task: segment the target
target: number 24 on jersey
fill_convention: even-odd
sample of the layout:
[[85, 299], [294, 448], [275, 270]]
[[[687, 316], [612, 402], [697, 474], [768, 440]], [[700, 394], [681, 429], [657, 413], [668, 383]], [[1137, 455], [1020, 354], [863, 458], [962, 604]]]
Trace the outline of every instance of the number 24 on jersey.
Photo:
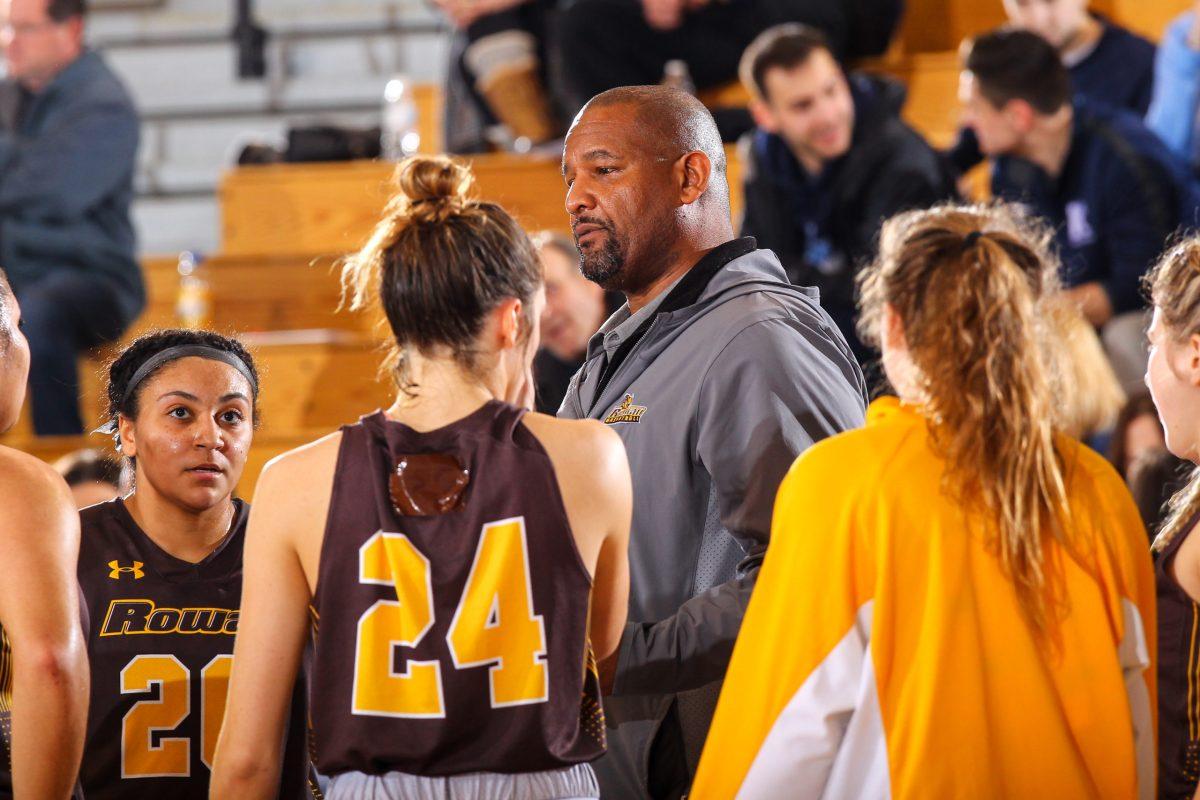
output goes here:
[[[545, 702], [550, 694], [543, 617], [534, 613], [530, 572], [524, 520], [520, 517], [484, 524], [473, 563], [446, 638], [455, 670], [488, 666], [491, 706], [496, 708]], [[430, 562], [404, 534], [380, 532], [371, 537], [359, 550], [359, 583], [395, 587], [397, 600], [377, 600], [358, 620], [352, 712], [356, 714], [413, 718], [442, 718], [445, 712], [440, 662], [408, 660], [402, 673], [392, 671], [394, 646], [416, 648], [435, 623]]]

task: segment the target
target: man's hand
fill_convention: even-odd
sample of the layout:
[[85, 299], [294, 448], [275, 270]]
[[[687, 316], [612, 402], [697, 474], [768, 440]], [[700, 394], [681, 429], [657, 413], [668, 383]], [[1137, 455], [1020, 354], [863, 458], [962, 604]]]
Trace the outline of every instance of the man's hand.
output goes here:
[[691, 0], [642, 0], [644, 17], [649, 25], [656, 30], [667, 31], [676, 29], [682, 24], [685, 8]]
[[464, 29], [480, 18], [520, 5], [529, 0], [435, 0], [438, 7], [444, 12], [457, 28]]

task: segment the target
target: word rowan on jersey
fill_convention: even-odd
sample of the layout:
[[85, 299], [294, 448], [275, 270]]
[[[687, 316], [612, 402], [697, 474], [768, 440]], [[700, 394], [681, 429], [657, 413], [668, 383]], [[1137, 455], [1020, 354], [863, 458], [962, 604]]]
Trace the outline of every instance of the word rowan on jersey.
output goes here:
[[115, 599], [110, 602], [100, 636], [111, 636], [145, 634], [236, 634], [239, 611], [234, 609], [212, 608], [183, 608], [157, 607], [153, 601], [146, 599]]

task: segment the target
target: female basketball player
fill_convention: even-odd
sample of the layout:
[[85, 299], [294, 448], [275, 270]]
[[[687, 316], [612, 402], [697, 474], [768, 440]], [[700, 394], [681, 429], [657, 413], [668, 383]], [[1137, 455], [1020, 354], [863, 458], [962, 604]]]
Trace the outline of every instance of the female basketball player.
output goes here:
[[[109, 368], [109, 430], [116, 433], [120, 451], [133, 463], [134, 491], [124, 498], [92, 506], [81, 513], [84, 532], [77, 573], [93, 620], [89, 640], [93, 689], [81, 778], [89, 800], [149, 798], [200, 800], [208, 796], [210, 767], [223, 714], [239, 612], [247, 506], [232, 495], [242, 472], [257, 416], [258, 376], [252, 358], [239, 342], [208, 331], [165, 330], [145, 335], [128, 346]], [[292, 733], [292, 758], [284, 773], [280, 798], [305, 798], [303, 706], [299, 704]]]
[[[86, 721], [88, 694], [88, 670], [74, 567], [79, 547], [78, 520], [68, 488], [52, 468], [31, 456], [0, 445], [0, 559], [5, 573], [0, 583], [0, 797], [63, 799], [69, 797], [76, 780]], [[0, 434], [16, 424], [25, 393], [30, 349], [19, 327], [20, 311], [4, 273], [0, 270]]]
[[594, 662], [615, 650], [625, 618], [627, 595], [626, 547], [631, 511], [630, 477], [619, 438], [596, 423], [565, 422], [523, 410], [532, 401], [530, 372], [542, 299], [539, 262], [527, 237], [500, 206], [466, 199], [473, 180], [465, 168], [443, 158], [417, 157], [398, 168], [400, 192], [369, 244], [345, 266], [344, 280], [355, 308], [378, 296], [396, 342], [399, 397], [390, 408], [271, 463], [262, 475], [248, 541], [247, 578], [230, 703], [214, 775], [214, 798], [269, 798], [287, 697], [280, 686], [294, 675], [310, 622], [316, 632], [312, 715], [318, 771], [331, 776], [330, 798], [455, 797], [567, 798], [599, 796], [589, 762], [605, 749]]
[[1043, 334], [1056, 268], [1037, 234], [1006, 208], [943, 207], [897, 216], [884, 225], [879, 261], [864, 274], [861, 329], [881, 346], [885, 371], [900, 397], [875, 401], [864, 428], [819, 443], [798, 459], [778, 493], [770, 548], [735, 649], [692, 794], [696, 798], [861, 797], [1152, 797], [1155, 785], [1153, 720], [1154, 584], [1141, 521], [1119, 477], [1101, 456], [1052, 429], [1056, 403]]
[[[1200, 519], [1200, 469], [1170, 504], [1170, 513], [1155, 542], [1159, 644], [1158, 696], [1159, 794], [1160, 798], [1193, 798], [1200, 778], [1200, 695], [1195, 661], [1200, 647], [1200, 609], [1200, 537], [1194, 534]], [[1150, 347], [1147, 381], [1164, 430], [1167, 449], [1180, 458], [1200, 464], [1200, 288], [1200, 239], [1190, 238], [1174, 246], [1147, 277], [1155, 312], [1149, 332]]]

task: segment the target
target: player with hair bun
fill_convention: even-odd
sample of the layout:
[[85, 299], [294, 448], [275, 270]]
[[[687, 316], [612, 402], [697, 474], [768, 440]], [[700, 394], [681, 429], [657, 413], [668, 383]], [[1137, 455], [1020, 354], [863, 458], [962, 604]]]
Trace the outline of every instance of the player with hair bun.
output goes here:
[[[93, 689], [81, 778], [88, 799], [131, 800], [150, 797], [205, 800], [209, 792], [209, 775], [226, 699], [242, 586], [244, 537], [249, 507], [233, 495], [242, 472], [258, 418], [259, 377], [252, 357], [238, 341], [208, 331], [162, 330], [137, 338], [110, 364], [108, 386], [108, 422], [101, 430], [112, 434], [134, 473], [134, 489], [129, 495], [82, 510], [83, 538], [77, 572], [93, 623], [88, 641]], [[303, 695], [293, 680], [287, 685], [291, 708], [287, 764], [271, 793], [285, 800], [301, 800], [309, 796]]]
[[473, 180], [467, 169], [446, 158], [414, 157], [398, 167], [399, 191], [367, 245], [347, 262], [342, 277], [351, 308], [383, 308], [395, 345], [391, 360], [400, 392], [392, 406], [270, 463], [259, 480], [248, 538], [246, 590], [227, 719], [218, 749], [213, 798], [270, 798], [286, 704], [285, 683], [295, 674], [310, 627], [315, 634], [312, 694], [316, 768], [330, 777], [329, 798], [424, 797], [594, 798], [600, 796], [589, 762], [604, 752], [604, 724], [594, 660], [613, 652], [625, 622], [628, 582], [626, 551], [631, 509], [630, 476], [620, 440], [596, 422], [568, 422], [528, 411], [543, 294], [540, 265], [529, 239], [502, 207], [470, 198]]

